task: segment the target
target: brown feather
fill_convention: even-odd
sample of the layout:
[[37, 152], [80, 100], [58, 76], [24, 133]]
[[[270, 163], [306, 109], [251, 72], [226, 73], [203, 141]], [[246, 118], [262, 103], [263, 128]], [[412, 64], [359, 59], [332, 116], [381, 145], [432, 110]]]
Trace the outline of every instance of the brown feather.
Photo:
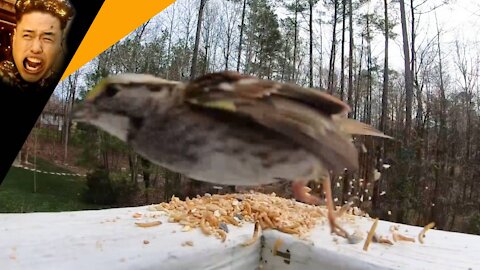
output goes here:
[[313, 107], [327, 115], [340, 114], [345, 115], [351, 110], [349, 106], [339, 99], [320, 90], [308, 88], [304, 88], [293, 84], [284, 83], [280, 83], [273, 81], [261, 79], [252, 76], [240, 74], [235, 72], [227, 71], [226, 72], [212, 73], [198, 78], [189, 83], [187, 89], [187, 96], [191, 98], [198, 98], [214, 91], [225, 91], [230, 92], [235, 91], [237, 96], [255, 99], [260, 98], [267, 98], [270, 96], [282, 96], [286, 98], [293, 99], [305, 104]]
[[[358, 156], [357, 151], [349, 139], [333, 125], [327, 117], [317, 113], [315, 119], [308, 117], [299, 117], [300, 115], [294, 112], [295, 109], [302, 110], [298, 105], [294, 106], [292, 101], [288, 109], [276, 106], [274, 107], [258, 103], [253, 105], [241, 106], [237, 107], [238, 112], [248, 115], [257, 122], [286, 136], [314, 154], [320, 159], [325, 167], [335, 173], [342, 173], [344, 169], [353, 170], [358, 170]], [[278, 105], [278, 101], [273, 104]]]
[[354, 119], [344, 118], [334, 118], [334, 120], [344, 132], [345, 132], [352, 135], [360, 135], [380, 137], [384, 138], [393, 139], [393, 137], [387, 135], [380, 131], [376, 129], [372, 126], [358, 121]]
[[193, 81], [186, 86], [186, 101], [195, 106], [202, 106], [247, 116], [260, 124], [286, 136], [317, 156], [328, 170], [332, 170], [337, 173], [345, 169], [354, 170], [358, 169], [358, 155], [349, 135], [345, 133], [332, 121], [331, 114], [345, 114], [349, 109], [348, 105], [329, 95], [316, 90], [303, 88], [293, 85], [283, 84], [228, 72], [210, 74]]

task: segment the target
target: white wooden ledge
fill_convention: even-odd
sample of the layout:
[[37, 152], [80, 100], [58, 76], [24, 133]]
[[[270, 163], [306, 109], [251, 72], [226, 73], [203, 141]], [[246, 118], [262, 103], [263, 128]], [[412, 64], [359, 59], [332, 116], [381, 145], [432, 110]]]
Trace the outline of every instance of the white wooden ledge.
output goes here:
[[[346, 240], [329, 234], [327, 225], [318, 225], [307, 240], [300, 240], [296, 237], [276, 231], [267, 230], [262, 233], [263, 239], [250, 246], [245, 247], [240, 244], [251, 238], [253, 231], [253, 224], [246, 223], [240, 228], [229, 227], [230, 231], [227, 240], [223, 243], [217, 238], [204, 236], [198, 229], [182, 233], [180, 225], [167, 222], [167, 216], [137, 219], [133, 217], [134, 213], [151, 214], [145, 207], [122, 208], [94, 211], [83, 211], [54, 213], [0, 214], [0, 269], [179, 269], [286, 269], [436, 269], [480, 269], [480, 236], [433, 230], [429, 230], [424, 244], [407, 242], [397, 242], [392, 246], [375, 243], [370, 244], [368, 251], [363, 251], [363, 241], [357, 244], [349, 244]], [[367, 232], [373, 222], [365, 218], [357, 218], [354, 223], [345, 223], [344, 227], [348, 230], [360, 229]], [[400, 224], [400, 232], [416, 238], [422, 228]], [[144, 222], [150, 220], [162, 220], [162, 225], [145, 228], [137, 227], [134, 222]], [[377, 230], [378, 234], [388, 234], [392, 223], [380, 221]], [[283, 240], [276, 255], [272, 252], [277, 239]], [[193, 246], [185, 245], [186, 241], [191, 241]]]

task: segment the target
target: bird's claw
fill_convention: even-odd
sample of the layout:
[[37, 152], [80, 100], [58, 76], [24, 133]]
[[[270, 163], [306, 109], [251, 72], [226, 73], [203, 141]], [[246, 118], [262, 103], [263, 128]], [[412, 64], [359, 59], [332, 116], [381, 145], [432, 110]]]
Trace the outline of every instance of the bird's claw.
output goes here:
[[[310, 188], [305, 186], [305, 181], [297, 180], [292, 183], [292, 191], [295, 198], [297, 200], [308, 204], [317, 205], [321, 204], [321, 200], [320, 198], [309, 193], [311, 190]], [[331, 194], [328, 194], [329, 190], [326, 190], [327, 196], [327, 204], [328, 214], [327, 216], [331, 230], [331, 232], [337, 234], [337, 235], [345, 238], [349, 238], [349, 235], [346, 230], [339, 226], [336, 221], [336, 218], [342, 216], [344, 212], [349, 209], [342, 209], [337, 212], [333, 211], [333, 203], [328, 201], [328, 197], [331, 197]]]

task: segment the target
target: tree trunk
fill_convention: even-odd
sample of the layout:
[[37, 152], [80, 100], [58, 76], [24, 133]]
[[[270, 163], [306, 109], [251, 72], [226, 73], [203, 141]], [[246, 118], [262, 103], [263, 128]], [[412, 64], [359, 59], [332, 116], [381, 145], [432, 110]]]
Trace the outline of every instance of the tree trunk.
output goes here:
[[[323, 89], [323, 83], [322, 79], [323, 75], [323, 35], [320, 35], [320, 42], [319, 46], [320, 48], [320, 52], [319, 75], [319, 88], [322, 89]], [[319, 20], [320, 33], [322, 30], [322, 20]]]
[[242, 16], [240, 28], [239, 46], [238, 48], [237, 67], [236, 69], [238, 73], [240, 69], [241, 60], [241, 56], [243, 39], [244, 25], [245, 16], [246, 12], [246, 4], [247, 0], [243, 0]]
[[328, 85], [328, 92], [329, 94], [333, 94], [334, 82], [335, 54], [336, 50], [336, 32], [337, 18], [338, 0], [334, 0], [334, 10], [333, 21], [332, 42], [331, 49], [329, 66]]
[[[353, 13], [352, 0], [349, 0], [349, 28], [350, 33], [349, 40], [349, 69], [348, 96], [348, 104], [353, 107], [353, 69], [354, 47], [354, 42], [353, 35], [354, 37], [353, 26]], [[352, 114], [350, 111], [349, 115], [351, 116]]]
[[228, 70], [228, 67], [230, 55], [230, 47], [232, 32], [228, 24], [227, 29], [227, 47], [225, 53], [225, 70]]
[[151, 183], [150, 179], [152, 163], [148, 160], [142, 157], [140, 157], [142, 168], [143, 179], [145, 188], [147, 189], [151, 187]]
[[137, 154], [132, 151], [130, 151], [128, 158], [131, 177], [131, 181], [134, 183], [136, 183], [137, 182], [138, 166], [137, 162], [138, 158]]
[[200, 39], [203, 16], [205, 5], [207, 0], [200, 0], [200, 4], [197, 22], [196, 36], [195, 39], [194, 47], [191, 66], [190, 79], [194, 79], [196, 76], [197, 62]]
[[345, 76], [344, 72], [345, 66], [345, 50], [344, 46], [345, 42], [345, 38], [346, 24], [345, 25], [346, 17], [346, 0], [342, 0], [342, 32], [341, 53], [341, 65], [340, 86], [340, 99], [344, 101]]
[[407, 30], [407, 25], [404, 0], [399, 0], [401, 17], [402, 35], [403, 42], [405, 78], [406, 102], [405, 113], [406, 111], [404, 142], [408, 144], [410, 143], [410, 138], [412, 123], [412, 111], [413, 89], [413, 83], [412, 72], [410, 68], [410, 58], [408, 37]]
[[68, 101], [66, 111], [64, 117], [64, 127], [65, 131], [64, 140], [64, 163], [67, 163], [68, 151], [68, 143], [70, 134], [71, 124], [71, 111], [73, 107], [75, 99], [76, 93], [76, 92], [77, 81], [79, 74], [78, 70], [68, 77], [68, 90], [69, 88], [68, 95]]
[[363, 34], [362, 37], [360, 49], [360, 54], [358, 71], [357, 76], [357, 80], [355, 92], [355, 97], [353, 103], [353, 118], [358, 119], [359, 115], [358, 114], [358, 104], [360, 96], [360, 84], [362, 80], [361, 75], [363, 60], [364, 41], [365, 39]]
[[416, 36], [415, 31], [415, 20], [414, 5], [413, 1], [415, 0], [411, 0], [410, 3], [411, 23], [411, 36], [412, 34], [411, 41], [411, 64], [412, 78], [416, 73], [416, 62], [415, 43]]
[[209, 36], [208, 32], [204, 40], [204, 48], [205, 52], [204, 54], [203, 65], [202, 70], [200, 75], [203, 75], [207, 73], [208, 71], [209, 62], [208, 58], [209, 50], [209, 38], [210, 34]]
[[[389, 47], [389, 34], [388, 11], [388, 0], [384, 0], [384, 35], [385, 39], [384, 44], [384, 66], [383, 81], [382, 102], [380, 124], [380, 130], [387, 134], [387, 125], [388, 107], [389, 73], [388, 57]], [[382, 178], [381, 178], [374, 182], [374, 186], [372, 200], [372, 207], [375, 211], [380, 208], [380, 189]], [[384, 162], [386, 154], [385, 143], [383, 140], [380, 155], [383, 162]], [[378, 169], [381, 169], [382, 164], [379, 164]]]
[[367, 16], [367, 48], [368, 46], [367, 53], [368, 51], [367, 60], [367, 70], [368, 74], [367, 83], [368, 90], [367, 99], [365, 107], [365, 111], [364, 118], [365, 116], [365, 121], [367, 124], [371, 124], [371, 118], [372, 96], [372, 90], [373, 92], [372, 85], [372, 60], [371, 43], [370, 22], [370, 18], [371, 17]]
[[297, 51], [298, 43], [297, 45], [298, 39], [298, 1], [300, 0], [295, 0], [295, 5], [294, 28], [294, 37], [293, 60], [292, 77], [291, 81], [295, 83], [296, 83], [296, 65]]
[[384, 34], [385, 38], [384, 45], [385, 50], [384, 53], [384, 66], [383, 83], [382, 102], [382, 106], [380, 124], [380, 130], [387, 133], [387, 127], [388, 105], [388, 101], [389, 79], [389, 67], [388, 63], [389, 41], [389, 35], [388, 12], [388, 5], [387, 0], [384, 0]]
[[[170, 26], [168, 42], [167, 55], [168, 66], [172, 65], [171, 64], [171, 56], [172, 38], [173, 26], [175, 15], [175, 2], [171, 5], [173, 5], [172, 10], [173, 8], [172, 20], [171, 18]], [[170, 68], [167, 68], [166, 75], [166, 79], [168, 80], [170, 76]]]
[[309, 43], [309, 87], [313, 89], [313, 9], [314, 3], [313, 5], [313, 0], [309, 0], [309, 32], [310, 36]]
[[444, 86], [442, 64], [442, 58], [440, 42], [440, 31], [438, 27], [438, 20], [436, 21], [437, 31], [437, 39], [438, 53], [439, 63], [440, 93], [440, 120], [439, 133], [437, 138], [436, 155], [436, 160], [439, 165], [435, 172], [435, 184], [433, 189], [433, 193], [432, 204], [430, 214], [430, 220], [437, 221], [440, 214], [439, 209], [440, 205], [438, 203], [441, 192], [441, 186], [442, 181], [440, 179], [445, 172], [446, 150], [446, 141], [447, 137], [446, 128], [446, 100]]

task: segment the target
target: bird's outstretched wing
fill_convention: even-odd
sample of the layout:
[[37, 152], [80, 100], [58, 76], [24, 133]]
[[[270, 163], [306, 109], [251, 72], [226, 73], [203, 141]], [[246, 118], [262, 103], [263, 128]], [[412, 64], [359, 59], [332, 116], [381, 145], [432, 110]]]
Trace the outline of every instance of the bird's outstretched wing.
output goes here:
[[350, 109], [348, 105], [334, 97], [318, 90], [300, 87], [292, 84], [286, 84], [257, 78], [230, 72], [222, 72], [209, 74], [187, 83], [185, 94], [185, 101], [193, 106], [216, 109], [221, 113], [234, 114], [239, 116], [248, 117], [252, 120], [291, 139], [316, 155], [327, 169], [336, 173], [341, 173], [344, 169], [353, 170], [358, 169], [358, 152], [352, 143], [350, 134], [342, 130], [333, 119], [332, 115], [344, 116]]

